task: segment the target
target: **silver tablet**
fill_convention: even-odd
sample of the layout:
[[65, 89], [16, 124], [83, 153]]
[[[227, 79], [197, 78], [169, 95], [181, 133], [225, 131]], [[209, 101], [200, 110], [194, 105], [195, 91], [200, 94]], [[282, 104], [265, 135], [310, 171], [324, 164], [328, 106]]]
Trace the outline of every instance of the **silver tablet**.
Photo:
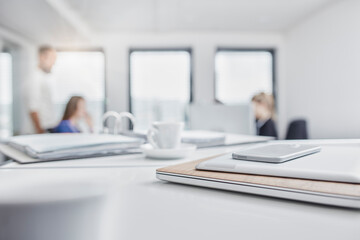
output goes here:
[[232, 158], [240, 160], [256, 161], [274, 163], [280, 163], [311, 154], [318, 152], [322, 149], [318, 146], [314, 145], [302, 144], [269, 144], [267, 145], [250, 148], [235, 152], [232, 154]]

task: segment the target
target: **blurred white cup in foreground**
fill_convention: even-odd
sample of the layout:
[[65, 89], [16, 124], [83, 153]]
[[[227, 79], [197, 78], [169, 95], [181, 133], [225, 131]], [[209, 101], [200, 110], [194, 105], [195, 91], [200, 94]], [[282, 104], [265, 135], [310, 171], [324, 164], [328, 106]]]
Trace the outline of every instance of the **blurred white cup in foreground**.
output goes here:
[[184, 126], [184, 122], [154, 122], [148, 132], [147, 137], [147, 138], [149, 142], [154, 148], [161, 149], [175, 149], [180, 147], [181, 141], [181, 134], [183, 130]]

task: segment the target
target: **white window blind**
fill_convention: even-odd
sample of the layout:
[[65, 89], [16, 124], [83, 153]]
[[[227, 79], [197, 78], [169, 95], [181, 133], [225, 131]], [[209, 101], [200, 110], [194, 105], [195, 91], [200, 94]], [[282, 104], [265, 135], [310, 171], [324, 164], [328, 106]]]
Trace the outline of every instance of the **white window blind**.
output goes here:
[[13, 101], [12, 90], [12, 73], [13, 69], [12, 64], [12, 57], [10, 53], [1, 52], [0, 55], [0, 139], [8, 138], [8, 137], [12, 136], [13, 132], [12, 117], [12, 105]]
[[219, 50], [216, 54], [215, 62], [216, 76], [216, 99], [226, 104], [246, 103], [250, 102], [252, 96], [262, 91], [268, 93], [273, 93], [273, 56], [271, 52], [267, 51], [256, 51], [236, 50], [232, 51], [228, 50]]
[[137, 119], [135, 128], [140, 129], [147, 129], [153, 121], [186, 121], [185, 108], [190, 101], [191, 95], [191, 51], [181, 50], [142, 51], [138, 50], [130, 52], [130, 86], [131, 90], [130, 94], [131, 110]]
[[101, 119], [103, 112], [104, 114], [105, 98], [105, 57], [103, 52], [99, 51], [59, 51], [57, 54], [57, 60], [53, 70], [53, 74], [56, 82], [56, 89], [54, 97], [58, 118], [61, 119], [66, 104], [71, 96], [78, 95], [83, 96], [86, 100], [87, 108], [94, 122], [95, 132], [99, 132], [102, 126]]

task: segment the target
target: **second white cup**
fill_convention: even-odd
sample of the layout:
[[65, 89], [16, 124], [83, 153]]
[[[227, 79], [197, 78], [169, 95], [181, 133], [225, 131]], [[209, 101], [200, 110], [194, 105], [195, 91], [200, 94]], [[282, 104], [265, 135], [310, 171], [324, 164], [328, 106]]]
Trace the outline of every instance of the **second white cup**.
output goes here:
[[181, 143], [181, 134], [183, 130], [184, 126], [184, 122], [154, 122], [148, 132], [147, 137], [147, 138], [149, 142], [154, 148], [163, 149], [172, 149], [179, 148]]

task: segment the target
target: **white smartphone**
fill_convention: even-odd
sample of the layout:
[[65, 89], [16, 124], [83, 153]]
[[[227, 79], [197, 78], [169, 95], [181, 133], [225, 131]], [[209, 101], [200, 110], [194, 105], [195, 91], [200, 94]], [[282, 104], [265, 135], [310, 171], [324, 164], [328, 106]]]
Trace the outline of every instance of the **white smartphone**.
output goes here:
[[320, 146], [304, 144], [267, 144], [269, 145], [260, 146], [239, 151], [233, 153], [232, 156], [233, 159], [243, 160], [264, 162], [273, 163], [280, 163], [295, 159], [300, 157], [318, 152], [322, 149]]

